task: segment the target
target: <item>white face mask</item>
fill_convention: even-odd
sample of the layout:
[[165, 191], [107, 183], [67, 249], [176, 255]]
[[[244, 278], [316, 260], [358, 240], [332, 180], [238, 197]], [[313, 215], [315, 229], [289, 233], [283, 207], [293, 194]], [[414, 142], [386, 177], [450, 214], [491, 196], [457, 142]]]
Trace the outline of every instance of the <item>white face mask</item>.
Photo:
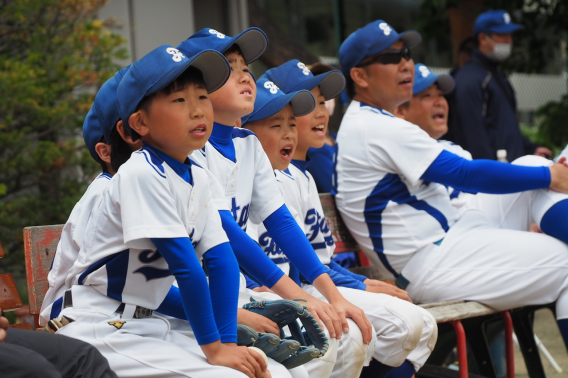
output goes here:
[[501, 62], [508, 58], [511, 54], [512, 48], [512, 44], [508, 43], [497, 43], [493, 41], [489, 36], [487, 39], [493, 45], [494, 49], [493, 51], [488, 53], [488, 57], [494, 61]]

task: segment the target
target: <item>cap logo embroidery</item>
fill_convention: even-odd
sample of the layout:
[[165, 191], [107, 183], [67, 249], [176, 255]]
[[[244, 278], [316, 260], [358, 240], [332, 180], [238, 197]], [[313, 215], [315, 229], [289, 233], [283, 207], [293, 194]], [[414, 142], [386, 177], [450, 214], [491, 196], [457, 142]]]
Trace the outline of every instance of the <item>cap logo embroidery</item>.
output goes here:
[[304, 63], [300, 62], [296, 65], [301, 69], [302, 69], [304, 75], [309, 75], [310, 71], [311, 72]]
[[420, 66], [419, 69], [423, 78], [425, 78], [430, 75], [430, 72], [428, 68], [424, 66]]
[[388, 24], [383, 22], [378, 25], [381, 30], [383, 30], [384, 34], [387, 36], [389, 36], [390, 35], [392, 30]]
[[509, 14], [508, 13], [504, 13], [503, 15], [504, 21], [507, 25], [508, 24], [511, 22], [511, 18]]
[[224, 34], [217, 31], [213, 29], [209, 29], [209, 32], [212, 34], [216, 34], [218, 38], [223, 39], [225, 38], [225, 35]]
[[267, 81], [266, 83], [265, 81], [264, 87], [267, 89], [269, 89], [270, 93], [275, 94], [278, 92], [279, 88], [271, 81]]
[[170, 47], [166, 49], [166, 51], [167, 53], [172, 55], [172, 60], [175, 62], [181, 62], [184, 57], [185, 59], [185, 57], [180, 51], [175, 48], [171, 47]]

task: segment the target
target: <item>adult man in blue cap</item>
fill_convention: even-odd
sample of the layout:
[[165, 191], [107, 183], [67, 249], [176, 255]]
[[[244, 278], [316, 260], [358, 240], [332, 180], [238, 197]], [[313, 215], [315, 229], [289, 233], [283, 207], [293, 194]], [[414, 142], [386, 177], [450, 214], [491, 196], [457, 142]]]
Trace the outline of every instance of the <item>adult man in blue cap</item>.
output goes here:
[[[522, 166], [481, 159], [471, 161], [450, 152], [418, 126], [393, 115], [397, 107], [413, 98], [415, 67], [408, 48], [420, 42], [419, 33], [412, 31], [399, 34], [383, 21], [377, 20], [351, 34], [343, 43], [339, 52], [342, 72], [349, 78], [347, 82], [353, 98], [343, 118], [337, 138], [338, 148], [336, 164], [336, 204], [346, 225], [362, 249], [385, 279], [393, 279], [398, 287], [406, 290], [414, 301], [422, 303], [461, 299], [478, 301], [500, 310], [535, 304], [556, 303], [556, 317], [564, 339], [568, 341], [568, 244], [550, 235], [498, 228], [479, 210], [458, 211], [452, 204], [447, 187], [473, 193], [503, 194], [550, 188], [560, 192], [568, 193], [568, 167], [564, 166], [565, 158], [549, 166]], [[429, 71], [419, 66], [415, 73], [423, 79], [430, 77]], [[422, 81], [427, 89], [436, 79], [430, 81]], [[442, 91], [449, 90], [440, 82]]]
[[498, 159], [498, 150], [506, 150], [506, 155], [500, 152], [500, 157], [512, 161], [529, 153], [550, 158], [551, 152], [547, 147], [540, 147], [522, 136], [516, 116], [517, 105], [514, 90], [504, 74], [499, 69], [500, 64], [510, 56], [513, 40], [513, 33], [524, 28], [523, 26], [512, 22], [509, 14], [503, 10], [490, 10], [478, 16], [475, 23], [474, 30], [477, 46], [468, 61], [455, 75], [456, 88], [450, 99], [450, 130], [453, 141], [470, 151], [474, 159]]

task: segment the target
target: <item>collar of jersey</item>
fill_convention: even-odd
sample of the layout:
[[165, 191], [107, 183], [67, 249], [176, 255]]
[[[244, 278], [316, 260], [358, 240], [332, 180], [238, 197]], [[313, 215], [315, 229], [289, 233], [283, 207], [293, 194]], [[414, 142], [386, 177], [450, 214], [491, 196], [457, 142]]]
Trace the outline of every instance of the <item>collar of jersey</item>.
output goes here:
[[228, 126], [217, 123], [214, 123], [213, 130], [209, 140], [210, 144], [226, 158], [232, 161], [232, 162], [236, 162], [236, 155], [235, 148], [233, 142], [233, 136], [234, 126]]
[[309, 158], [306, 160], [292, 160], [291, 163], [293, 165], [303, 172], [305, 175], [310, 162]]
[[381, 113], [385, 115], [387, 115], [391, 117], [393, 117], [395, 116], [391, 113], [385, 110], [368, 104], [361, 102], [360, 103], [360, 107], [364, 107], [364, 106], [372, 108], [377, 110]]
[[183, 164], [156, 148], [145, 143], [143, 143], [145, 149], [147, 150], [159, 159], [167, 164], [183, 179], [191, 185], [193, 184], [191, 173], [191, 161], [188, 157]]
[[474, 49], [471, 55], [470, 60], [476, 60], [480, 61], [489, 67], [494, 68], [498, 67], [500, 63], [492, 60], [485, 55], [478, 49]]

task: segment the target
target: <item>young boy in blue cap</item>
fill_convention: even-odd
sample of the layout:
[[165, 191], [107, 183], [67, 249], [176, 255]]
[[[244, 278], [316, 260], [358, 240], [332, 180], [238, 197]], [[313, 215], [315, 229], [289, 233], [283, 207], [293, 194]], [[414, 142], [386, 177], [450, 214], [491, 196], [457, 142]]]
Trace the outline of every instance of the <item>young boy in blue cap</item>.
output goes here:
[[[372, 328], [362, 311], [345, 300], [337, 290], [300, 229], [286, 208], [278, 190], [270, 164], [256, 136], [248, 130], [235, 128], [236, 122], [254, 110], [257, 87], [247, 65], [263, 54], [267, 44], [266, 36], [258, 29], [252, 28], [232, 38], [210, 29], [204, 29], [180, 44], [178, 48], [188, 54], [208, 46], [224, 53], [231, 64], [232, 70], [231, 76], [225, 85], [211, 97], [215, 113], [215, 124], [211, 138], [204, 148], [197, 153], [195, 158], [215, 175], [225, 190], [228, 209], [220, 212], [224, 227], [240, 265], [249, 275], [282, 297], [288, 299], [302, 298], [307, 300], [308, 309], [317, 318], [322, 320], [332, 338], [341, 338], [343, 333], [350, 331], [345, 317], [352, 317], [361, 329], [366, 344], [372, 339]], [[254, 241], [244, 234], [248, 218], [257, 223], [263, 222], [301, 272], [329, 299], [331, 306], [304, 292], [269, 259]], [[305, 365], [311, 375], [328, 376], [332, 368], [341, 369], [335, 362], [331, 339], [330, 348], [323, 359], [315, 360]], [[279, 89], [266, 81], [262, 88], [276, 94]], [[255, 44], [245, 44], [246, 40], [255, 36], [260, 41]], [[334, 361], [325, 363], [325, 359], [331, 357]], [[315, 364], [326, 365], [311, 369]]]
[[[164, 44], [133, 64], [120, 82], [117, 93], [119, 115], [134, 140], [142, 139], [144, 146], [127, 161], [110, 181], [88, 222], [79, 256], [67, 276], [73, 283], [71, 295], [67, 295], [59, 319], [64, 318], [71, 322], [57, 332], [87, 341], [99, 349], [119, 376], [262, 377], [266, 372], [266, 363], [261, 355], [246, 348], [236, 346], [236, 317], [238, 268], [215, 207], [211, 205], [210, 185], [207, 172], [187, 158], [192, 151], [203, 147], [211, 132], [213, 112], [208, 94], [222, 86], [229, 76], [229, 64], [222, 55], [214, 51], [206, 50], [188, 58], [171, 46]], [[168, 314], [161, 306], [176, 279], [183, 308], [196, 336], [191, 338], [171, 330], [167, 320], [153, 314], [154, 308]], [[200, 259], [209, 271], [209, 285], [202, 269]]]
[[457, 299], [479, 301], [498, 310], [505, 310], [527, 305], [556, 302], [556, 314], [563, 337], [568, 340], [568, 245], [550, 236], [523, 231], [499, 229], [481, 212], [472, 210], [459, 214], [452, 204], [446, 186], [464, 191], [503, 194], [550, 188], [562, 192], [568, 192], [568, 167], [559, 163], [546, 167], [527, 167], [486, 160], [467, 160], [449, 152], [418, 127], [393, 115], [397, 107], [413, 97], [414, 63], [410, 57], [405, 33], [399, 34], [380, 19], [351, 34], [340, 47], [341, 70], [351, 77], [353, 99], [344, 117], [338, 134], [337, 183], [336, 204], [350, 232], [385, 278], [391, 278], [417, 302], [424, 303]]
[[92, 108], [88, 113], [83, 126], [83, 132], [85, 143], [93, 159], [99, 163], [103, 172], [94, 179], [83, 196], [73, 209], [64, 227], [48, 277], [49, 288], [44, 298], [39, 320], [41, 326], [45, 326], [49, 320], [57, 317], [62, 309], [63, 295], [66, 290], [70, 289], [71, 283], [67, 281], [67, 273], [77, 258], [87, 222], [94, 207], [111, 178], [122, 164], [128, 160], [132, 152], [143, 146], [141, 141], [133, 142], [131, 138], [126, 132], [123, 124], [119, 117], [116, 102], [116, 91], [124, 73], [128, 71], [128, 67], [118, 71], [115, 75], [105, 82], [96, 95]]
[[[309, 161], [307, 154], [309, 148], [322, 148], [329, 119], [328, 113], [325, 108], [325, 101], [333, 98], [340, 94], [345, 84], [344, 76], [338, 71], [331, 71], [315, 77], [299, 60], [292, 60], [278, 67], [269, 70], [261, 77], [271, 80], [286, 93], [302, 89], [311, 91], [317, 102], [315, 110], [307, 115], [297, 118], [298, 143], [294, 150], [291, 165], [285, 170], [275, 171], [288, 207], [299, 214], [299, 222], [321, 262], [329, 268], [328, 273], [343, 295], [359, 307], [363, 309], [377, 332], [377, 341], [374, 349], [369, 354], [382, 364], [395, 367], [400, 365], [407, 359], [413, 370], [418, 370], [426, 361], [436, 340], [437, 331], [436, 322], [429, 312], [399, 298], [410, 301], [406, 292], [388, 284], [351, 273], [332, 261], [335, 245], [325, 218], [315, 183], [307, 168]], [[259, 231], [261, 245], [269, 245], [270, 235], [260, 224]], [[309, 282], [304, 281], [302, 286], [308, 293], [318, 297], [322, 297]], [[398, 341], [410, 338], [414, 341], [402, 347]]]

